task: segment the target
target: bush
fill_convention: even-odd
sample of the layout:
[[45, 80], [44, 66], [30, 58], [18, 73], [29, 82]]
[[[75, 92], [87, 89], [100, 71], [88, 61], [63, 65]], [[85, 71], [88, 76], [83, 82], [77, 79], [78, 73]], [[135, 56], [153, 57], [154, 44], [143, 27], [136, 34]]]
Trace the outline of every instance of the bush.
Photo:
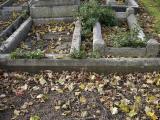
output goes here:
[[102, 8], [97, 0], [91, 0], [81, 5], [77, 14], [78, 18], [81, 20], [82, 24], [82, 31], [85, 35], [86, 34], [92, 31], [92, 29], [96, 22], [98, 21], [102, 24], [103, 24], [107, 26], [113, 26], [117, 24], [117, 20], [115, 16], [115, 12], [109, 8], [103, 7]]

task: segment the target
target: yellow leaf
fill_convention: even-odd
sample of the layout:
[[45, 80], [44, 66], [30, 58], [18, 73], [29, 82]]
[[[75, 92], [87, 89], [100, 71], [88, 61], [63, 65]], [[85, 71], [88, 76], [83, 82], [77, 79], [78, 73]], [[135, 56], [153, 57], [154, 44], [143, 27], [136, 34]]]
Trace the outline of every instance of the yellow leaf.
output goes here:
[[156, 85], [159, 86], [160, 86], [160, 77], [158, 80], [157, 78]]
[[155, 114], [154, 112], [146, 112], [147, 116], [148, 116], [153, 120], [158, 120], [158, 118]]
[[147, 102], [152, 102], [156, 100], [156, 96], [150, 95], [149, 97], [148, 95]]
[[136, 98], [136, 103], [141, 103], [141, 97], [140, 96], [136, 96], [135, 100]]
[[81, 96], [80, 99], [80, 103], [82, 104], [86, 104], [87, 101], [85, 97], [83, 96]]
[[63, 90], [58, 88], [58, 89], [55, 90], [59, 93], [63, 93]]
[[40, 117], [35, 115], [36, 116], [32, 116], [31, 115], [30, 120], [40, 120]]
[[135, 110], [131, 110], [128, 115], [131, 117], [133, 117], [138, 114], [137, 113]]
[[123, 112], [127, 112], [128, 114], [129, 110], [129, 106], [127, 105], [128, 104], [123, 101], [121, 101], [120, 105], [119, 103], [119, 107]]
[[79, 87], [80, 89], [84, 90], [85, 89], [85, 85], [81, 83]]

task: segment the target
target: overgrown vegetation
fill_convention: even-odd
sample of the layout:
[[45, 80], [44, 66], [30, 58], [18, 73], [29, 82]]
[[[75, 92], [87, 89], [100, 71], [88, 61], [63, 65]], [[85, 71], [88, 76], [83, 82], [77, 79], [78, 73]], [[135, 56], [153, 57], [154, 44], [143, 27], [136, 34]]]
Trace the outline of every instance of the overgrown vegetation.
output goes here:
[[82, 24], [82, 28], [83, 34], [86, 34], [92, 31], [92, 29], [96, 22], [98, 21], [102, 24], [109, 26], [113, 26], [117, 24], [117, 20], [115, 16], [115, 12], [112, 9], [104, 7], [101, 7], [98, 1], [99, 0], [88, 0], [90, 1], [86, 2], [80, 6], [79, 10], [77, 14], [78, 18], [81, 20]]
[[92, 51], [88, 56], [87, 54], [83, 48], [81, 48], [80, 51], [79, 51], [75, 49], [73, 53], [71, 54], [70, 55], [71, 58], [78, 59], [84, 59], [88, 57], [91, 58], [96, 58], [97, 59], [101, 57], [101, 55], [99, 51]]
[[40, 59], [45, 57], [44, 52], [38, 49], [39, 50], [31, 51], [26, 51], [22, 49], [18, 49], [20, 48], [17, 49], [13, 52], [10, 54], [11, 59]]
[[146, 40], [142, 40], [142, 39], [138, 37], [138, 34], [139, 30], [135, 29], [133, 30], [132, 30], [129, 32], [119, 32], [117, 35], [113, 36], [112, 40], [113, 38], [113, 46], [116, 47], [135, 47], [133, 48], [141, 47], [145, 47], [146, 45]]
[[75, 49], [74, 48], [74, 52], [70, 54], [70, 57], [76, 59], [82, 59], [86, 58], [86, 53], [84, 49], [82, 49], [79, 51]]

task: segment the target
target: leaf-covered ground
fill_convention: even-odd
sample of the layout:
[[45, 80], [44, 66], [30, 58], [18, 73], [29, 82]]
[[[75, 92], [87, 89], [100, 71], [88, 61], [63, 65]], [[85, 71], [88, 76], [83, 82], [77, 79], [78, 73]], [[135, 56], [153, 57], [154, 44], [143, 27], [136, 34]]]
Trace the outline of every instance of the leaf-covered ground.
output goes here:
[[12, 24], [13, 21], [17, 19], [16, 18], [21, 14], [18, 12], [14, 12], [14, 11], [11, 13], [12, 14], [5, 18], [0, 18], [0, 24], [1, 28], [0, 26], [0, 32], [1, 32], [5, 29], [11, 24]]
[[49, 23], [44, 25], [45, 24], [39, 25], [33, 25], [32, 28], [31, 32], [30, 32], [25, 40], [21, 42], [20, 46], [18, 47], [20, 48], [27, 51], [33, 51], [39, 49], [42, 51], [44, 51], [46, 53], [53, 53], [68, 54], [70, 50], [71, 46], [73, 30], [74, 30], [74, 25], [75, 24], [71, 23], [60, 22], [53, 21]]
[[93, 73], [81, 72], [67, 72], [57, 73], [50, 71], [45, 71], [35, 74], [25, 73], [11, 72], [7, 72], [0, 70], [0, 119], [5, 120], [9, 120], [13, 119], [20, 120], [72, 120], [151, 120], [156, 120], [160, 119], [160, 73], [155, 72], [151, 73], [136, 73], [123, 75], [119, 74], [112, 74], [106, 75]]
[[148, 34], [148, 36], [152, 35], [152, 37], [156, 39], [160, 42], [160, 16], [159, 11], [160, 13], [159, 5], [160, 7], [159, 0], [140, 0], [139, 3], [140, 7], [141, 7], [140, 12], [139, 16], [140, 15], [142, 27], [144, 27], [144, 31]]

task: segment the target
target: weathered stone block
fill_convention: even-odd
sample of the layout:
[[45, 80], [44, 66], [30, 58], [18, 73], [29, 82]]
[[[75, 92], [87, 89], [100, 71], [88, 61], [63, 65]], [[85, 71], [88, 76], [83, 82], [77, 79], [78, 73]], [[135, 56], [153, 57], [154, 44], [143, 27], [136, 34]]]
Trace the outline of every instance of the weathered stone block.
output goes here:
[[116, 5], [116, 3], [117, 5], [116, 0], [106, 0], [106, 4], [109, 5]]
[[33, 0], [33, 2], [31, 2], [31, 5], [37, 6], [38, 7], [43, 6], [41, 7], [46, 6], [58, 6], [71, 5], [79, 5], [80, 4], [80, 0], [39, 0], [37, 1]]
[[105, 47], [105, 43], [103, 39], [102, 40], [101, 26], [99, 22], [97, 22], [93, 28], [93, 51], [96, 51], [102, 53], [100, 54], [104, 54]]
[[30, 14], [32, 18], [49, 18], [62, 17], [66, 17], [73, 16], [78, 9], [78, 5], [73, 5], [69, 6], [58, 6], [42, 7], [36, 7], [32, 6], [30, 9]]
[[145, 40], [145, 35], [142, 29], [138, 23], [138, 22], [134, 14], [134, 9], [130, 7], [128, 9], [127, 7], [126, 14], [127, 16], [127, 20], [130, 30], [134, 30], [138, 31], [138, 39], [139, 37], [142, 41]]
[[73, 34], [72, 43], [71, 47], [70, 54], [74, 53], [75, 50], [79, 52], [80, 51], [81, 43], [81, 25], [80, 21], [76, 21], [75, 26], [74, 33]]
[[116, 48], [111, 48], [107, 47], [105, 51], [105, 52], [106, 55], [110, 55], [118, 57], [145, 57], [146, 53], [146, 48], [132, 48], [128, 47]]
[[160, 44], [154, 39], [150, 39], [147, 43], [147, 48], [146, 46], [147, 49], [146, 56], [151, 57], [156, 57], [157, 56], [159, 52]]

